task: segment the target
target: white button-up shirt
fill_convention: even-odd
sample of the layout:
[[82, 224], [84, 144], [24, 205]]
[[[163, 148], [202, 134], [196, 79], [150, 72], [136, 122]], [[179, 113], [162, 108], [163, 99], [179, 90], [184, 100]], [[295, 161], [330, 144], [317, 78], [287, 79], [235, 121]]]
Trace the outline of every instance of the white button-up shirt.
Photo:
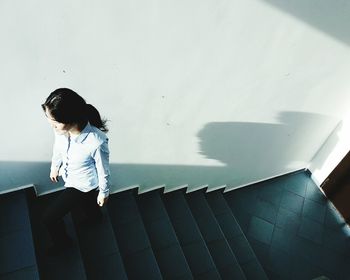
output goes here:
[[78, 136], [74, 138], [68, 135], [60, 135], [55, 132], [55, 140], [52, 159], [51, 170], [55, 169], [59, 169], [59, 173], [65, 182], [65, 187], [72, 187], [84, 192], [87, 192], [98, 187], [100, 192], [99, 194], [106, 198], [109, 194], [110, 176], [108, 139], [105, 133], [88, 123], [86, 126]]

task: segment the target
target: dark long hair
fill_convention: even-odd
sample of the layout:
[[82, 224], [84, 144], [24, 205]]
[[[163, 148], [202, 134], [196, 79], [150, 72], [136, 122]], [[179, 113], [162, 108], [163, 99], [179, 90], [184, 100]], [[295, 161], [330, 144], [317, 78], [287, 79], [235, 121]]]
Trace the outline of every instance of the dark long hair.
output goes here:
[[72, 90], [67, 88], [58, 88], [49, 95], [46, 100], [41, 106], [44, 111], [48, 109], [55, 121], [66, 124], [77, 124], [82, 130], [88, 122], [92, 125], [98, 128], [104, 132], [108, 132], [108, 129], [106, 125], [106, 120], [101, 118], [100, 114], [96, 108], [92, 105], [87, 103], [82, 97]]

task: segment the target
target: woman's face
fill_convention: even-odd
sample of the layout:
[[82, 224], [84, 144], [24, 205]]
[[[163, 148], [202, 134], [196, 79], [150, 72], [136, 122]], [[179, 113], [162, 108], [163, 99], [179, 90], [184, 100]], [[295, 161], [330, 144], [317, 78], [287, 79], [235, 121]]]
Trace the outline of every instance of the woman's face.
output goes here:
[[45, 110], [45, 114], [47, 119], [49, 123], [55, 130], [58, 134], [64, 134], [68, 132], [70, 130], [71, 126], [68, 124], [61, 123], [54, 120], [54, 119], [47, 108]]

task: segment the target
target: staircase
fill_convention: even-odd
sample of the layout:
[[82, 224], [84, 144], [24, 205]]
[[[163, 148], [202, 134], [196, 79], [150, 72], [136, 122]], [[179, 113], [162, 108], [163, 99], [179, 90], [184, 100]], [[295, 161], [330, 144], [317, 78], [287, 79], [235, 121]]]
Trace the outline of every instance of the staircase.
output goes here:
[[164, 194], [160, 189], [139, 195], [134, 189], [111, 195], [107, 205], [103, 210], [104, 214], [102, 223], [97, 226], [89, 226], [82, 223], [83, 214], [77, 209], [64, 218], [70, 235], [74, 241], [73, 246], [60, 255], [52, 257], [46, 256], [45, 251], [50, 244], [47, 233], [41, 222], [41, 215], [45, 209], [59, 193], [36, 197], [34, 189], [29, 188], [0, 196], [0, 279], [62, 279], [66, 280], [95, 279], [243, 279], [251, 280], [268, 279], [235, 217], [223, 193], [219, 191], [207, 193], [202, 190], [186, 194], [184, 189]]

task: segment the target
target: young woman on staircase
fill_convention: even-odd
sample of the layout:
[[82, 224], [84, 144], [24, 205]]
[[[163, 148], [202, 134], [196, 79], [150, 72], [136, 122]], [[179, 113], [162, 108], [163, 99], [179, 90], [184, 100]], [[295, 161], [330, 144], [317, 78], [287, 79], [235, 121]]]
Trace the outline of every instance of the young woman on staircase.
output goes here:
[[51, 237], [53, 244], [49, 249], [48, 253], [53, 254], [57, 253], [73, 243], [66, 231], [63, 217], [75, 207], [78, 206], [82, 207], [87, 217], [90, 222], [99, 222], [102, 218], [101, 207], [107, 202], [109, 194], [109, 181], [110, 177], [109, 160], [109, 153], [106, 121], [101, 119], [100, 114], [94, 106], [87, 104], [83, 98], [71, 89], [65, 88], [59, 88], [52, 92], [47, 98], [42, 107], [48, 121], [54, 129], [55, 133], [55, 140], [53, 148], [53, 153], [51, 165], [50, 177], [53, 182], [57, 182], [60, 174], [65, 182], [65, 189], [58, 197], [48, 208], [44, 214], [43, 221]]

